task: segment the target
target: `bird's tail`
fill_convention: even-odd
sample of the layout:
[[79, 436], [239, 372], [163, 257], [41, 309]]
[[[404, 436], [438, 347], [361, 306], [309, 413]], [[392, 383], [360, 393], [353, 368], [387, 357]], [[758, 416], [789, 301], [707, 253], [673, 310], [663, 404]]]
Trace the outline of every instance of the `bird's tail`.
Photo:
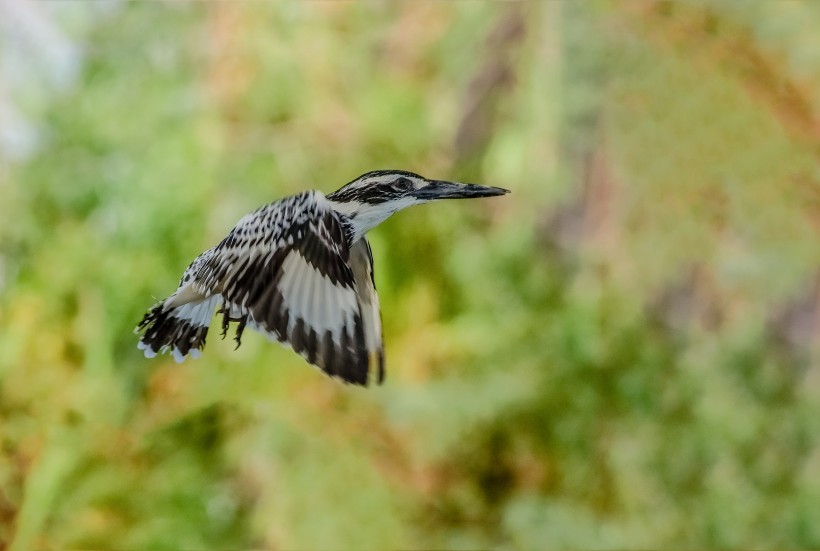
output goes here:
[[151, 358], [160, 353], [171, 352], [178, 363], [183, 361], [186, 356], [199, 357], [200, 351], [204, 348], [208, 331], [215, 308], [221, 297], [217, 294], [202, 300], [171, 307], [168, 300], [159, 303], [148, 312], [136, 328], [135, 332], [145, 331], [138, 344], [138, 348], [144, 351], [145, 357]]

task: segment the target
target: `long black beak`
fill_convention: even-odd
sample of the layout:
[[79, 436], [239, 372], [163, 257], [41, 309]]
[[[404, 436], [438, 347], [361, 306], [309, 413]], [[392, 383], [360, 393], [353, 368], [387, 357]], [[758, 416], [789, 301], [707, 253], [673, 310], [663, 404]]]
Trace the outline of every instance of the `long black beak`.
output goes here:
[[413, 196], [422, 200], [457, 199], [487, 197], [505, 195], [511, 192], [507, 189], [473, 184], [466, 184], [435, 180], [430, 180], [429, 184], [419, 189], [413, 193]]

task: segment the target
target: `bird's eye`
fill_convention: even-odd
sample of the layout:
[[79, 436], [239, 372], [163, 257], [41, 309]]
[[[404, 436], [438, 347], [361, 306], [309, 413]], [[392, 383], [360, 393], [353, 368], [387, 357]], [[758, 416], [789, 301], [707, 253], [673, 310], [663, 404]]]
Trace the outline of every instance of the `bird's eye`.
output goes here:
[[399, 190], [405, 191], [413, 189], [414, 186], [413, 181], [406, 177], [400, 177], [393, 182], [393, 187]]

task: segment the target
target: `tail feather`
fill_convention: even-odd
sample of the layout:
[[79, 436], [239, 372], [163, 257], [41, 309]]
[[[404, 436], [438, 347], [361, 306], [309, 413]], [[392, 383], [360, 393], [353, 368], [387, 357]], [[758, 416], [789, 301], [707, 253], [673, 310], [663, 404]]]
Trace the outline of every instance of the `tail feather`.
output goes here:
[[138, 344], [138, 349], [143, 350], [145, 357], [152, 358], [159, 353], [172, 352], [176, 362], [180, 363], [189, 355], [195, 358], [199, 357], [200, 351], [204, 348], [208, 331], [215, 308], [220, 299], [220, 295], [214, 295], [206, 299], [177, 306], [170, 306], [168, 300], [159, 303], [148, 312], [136, 328], [136, 332], [145, 331]]

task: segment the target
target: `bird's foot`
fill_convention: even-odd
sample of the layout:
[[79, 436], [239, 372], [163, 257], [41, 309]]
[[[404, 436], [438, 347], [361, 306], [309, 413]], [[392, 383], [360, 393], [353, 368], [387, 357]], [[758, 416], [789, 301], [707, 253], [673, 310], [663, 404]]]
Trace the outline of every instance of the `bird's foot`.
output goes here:
[[236, 332], [234, 339], [236, 345], [235, 350], [239, 348], [241, 344], [241, 337], [246, 326], [247, 322], [247, 316], [238, 319], [239, 323], [237, 327]]

